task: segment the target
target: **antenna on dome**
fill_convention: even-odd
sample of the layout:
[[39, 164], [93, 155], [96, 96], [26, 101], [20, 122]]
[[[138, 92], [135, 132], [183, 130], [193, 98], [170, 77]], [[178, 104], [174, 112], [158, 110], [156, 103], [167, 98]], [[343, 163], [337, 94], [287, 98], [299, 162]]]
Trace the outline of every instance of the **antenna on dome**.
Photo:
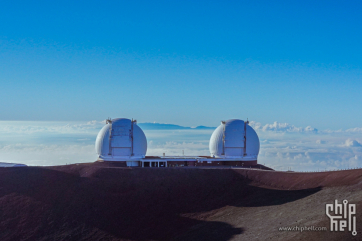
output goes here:
[[109, 116], [106, 120], [106, 124], [111, 124], [112, 122], [112, 120]]

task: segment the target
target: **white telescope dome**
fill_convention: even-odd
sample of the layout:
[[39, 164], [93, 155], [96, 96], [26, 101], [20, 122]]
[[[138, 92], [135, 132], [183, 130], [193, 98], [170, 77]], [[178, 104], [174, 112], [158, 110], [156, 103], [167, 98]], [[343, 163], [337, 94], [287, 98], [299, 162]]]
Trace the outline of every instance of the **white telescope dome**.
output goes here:
[[107, 124], [101, 129], [97, 136], [95, 146], [96, 151], [99, 157], [105, 160], [130, 159], [137, 159], [145, 157], [147, 149], [147, 142], [146, 137], [144, 133], [141, 128], [137, 125], [136, 121], [124, 118], [116, 118], [118, 119], [107, 120]]
[[223, 121], [220, 126], [217, 127], [213, 133], [210, 139], [209, 145], [210, 153], [212, 157], [237, 158], [241, 158], [245, 160], [257, 160], [258, 152], [259, 154], [260, 144], [259, 139], [256, 133], [252, 127], [247, 124], [249, 123], [242, 120], [232, 119], [231, 120]]

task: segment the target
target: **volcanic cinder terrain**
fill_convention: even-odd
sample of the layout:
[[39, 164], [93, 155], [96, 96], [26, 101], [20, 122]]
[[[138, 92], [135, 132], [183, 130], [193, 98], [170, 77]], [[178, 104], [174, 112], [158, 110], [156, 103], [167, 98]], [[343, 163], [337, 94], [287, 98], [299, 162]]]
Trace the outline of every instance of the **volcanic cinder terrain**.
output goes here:
[[[311, 173], [283, 172], [249, 169], [155, 168], [124, 168], [104, 163], [90, 163], [48, 167], [14, 167], [0, 168], [0, 240], [180, 240], [358, 240], [362, 240], [362, 169]], [[351, 232], [329, 232], [330, 221], [325, 212], [325, 203], [333, 203], [336, 198], [340, 203], [345, 199], [357, 206], [357, 236], [352, 236]], [[296, 227], [306, 226], [327, 227], [328, 231], [279, 231], [279, 227]]]

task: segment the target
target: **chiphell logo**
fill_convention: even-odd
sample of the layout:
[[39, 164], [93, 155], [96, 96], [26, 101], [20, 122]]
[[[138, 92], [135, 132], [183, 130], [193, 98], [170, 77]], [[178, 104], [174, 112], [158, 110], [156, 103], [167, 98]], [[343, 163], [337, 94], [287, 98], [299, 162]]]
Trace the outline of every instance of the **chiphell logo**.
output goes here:
[[343, 200], [343, 205], [342, 203], [338, 203], [338, 200], [335, 200], [334, 204], [326, 204], [326, 214], [330, 219], [330, 231], [345, 231], [346, 228], [348, 228], [348, 231], [352, 231], [352, 235], [355, 236], [357, 235], [356, 226], [356, 204], [348, 204], [348, 200]]

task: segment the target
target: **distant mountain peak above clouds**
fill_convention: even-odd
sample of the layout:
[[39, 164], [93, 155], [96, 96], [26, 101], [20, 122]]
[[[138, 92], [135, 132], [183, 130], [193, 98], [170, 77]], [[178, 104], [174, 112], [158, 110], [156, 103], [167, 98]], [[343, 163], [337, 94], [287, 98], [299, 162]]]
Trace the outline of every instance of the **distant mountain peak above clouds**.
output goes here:
[[138, 127], [139, 125], [142, 129], [149, 130], [157, 130], [162, 129], [166, 130], [179, 129], [190, 129], [190, 127], [186, 127], [174, 124], [157, 123], [153, 122], [154, 123], [138, 123]]
[[216, 127], [199, 126], [195, 127], [187, 127], [174, 124], [158, 123], [152, 122], [154, 123], [138, 123], [138, 124], [142, 129], [149, 130], [161, 130], [159, 129], [166, 130], [172, 130], [183, 129], [181, 130], [188, 129], [215, 129]]
[[198, 126], [196, 127], [192, 127], [192, 129], [216, 129], [216, 127], [212, 127], [202, 126]]

